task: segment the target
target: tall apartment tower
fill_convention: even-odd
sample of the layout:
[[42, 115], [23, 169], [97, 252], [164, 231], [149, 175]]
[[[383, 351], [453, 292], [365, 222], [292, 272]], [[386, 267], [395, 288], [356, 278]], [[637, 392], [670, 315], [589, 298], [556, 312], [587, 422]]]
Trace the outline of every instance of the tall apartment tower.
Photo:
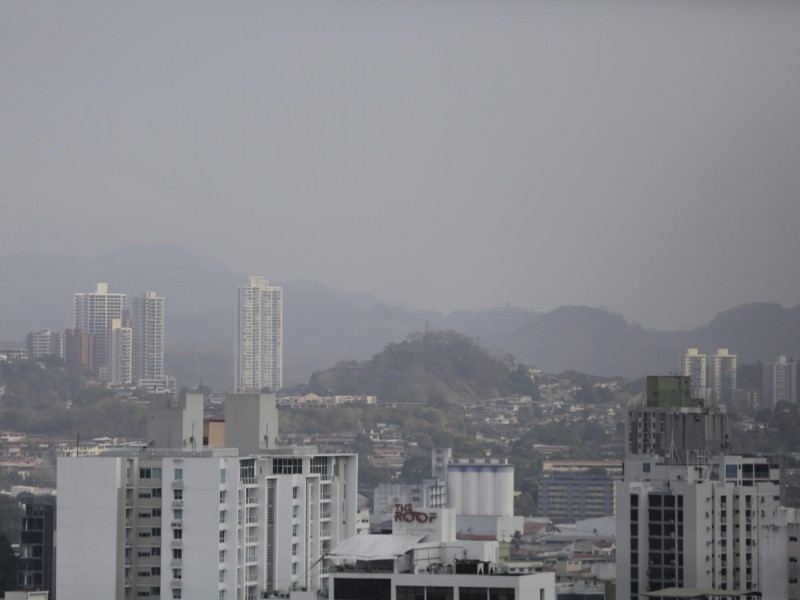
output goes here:
[[763, 392], [762, 399], [764, 407], [774, 408], [777, 403], [782, 402], [797, 404], [798, 399], [797, 392], [797, 363], [792, 360], [787, 360], [787, 356], [777, 356], [774, 362], [765, 364], [763, 368]]
[[109, 380], [112, 385], [129, 386], [133, 383], [132, 364], [133, 333], [129, 323], [129, 310], [123, 310], [124, 319], [112, 319], [110, 347], [109, 370]]
[[717, 350], [716, 354], [712, 355], [709, 362], [709, 384], [717, 400], [727, 406], [732, 406], [734, 394], [737, 387], [737, 355], [729, 353], [728, 349], [723, 348]]
[[235, 390], [240, 393], [260, 392], [265, 388], [275, 392], [283, 386], [283, 291], [281, 287], [270, 286], [264, 277], [250, 276], [248, 286], [239, 286], [238, 291], [237, 322], [237, 339], [235, 351], [235, 373], [234, 382]]
[[122, 319], [122, 312], [126, 306], [126, 294], [108, 293], [108, 283], [97, 283], [95, 292], [91, 292], [74, 294], [72, 306], [71, 329], [77, 329], [94, 336], [94, 362], [93, 369], [96, 376], [105, 381], [110, 380], [111, 336], [111, 328], [113, 319]]
[[680, 357], [680, 367], [679, 371], [681, 375], [691, 377], [691, 390], [693, 398], [705, 398], [706, 394], [707, 380], [707, 356], [704, 354], [700, 354], [698, 348], [689, 348], [686, 353]]
[[141, 295], [133, 299], [132, 321], [133, 339], [133, 378], [135, 382], [146, 380], [161, 380], [165, 377], [164, 360], [165, 334], [165, 299], [153, 291], [146, 291]]

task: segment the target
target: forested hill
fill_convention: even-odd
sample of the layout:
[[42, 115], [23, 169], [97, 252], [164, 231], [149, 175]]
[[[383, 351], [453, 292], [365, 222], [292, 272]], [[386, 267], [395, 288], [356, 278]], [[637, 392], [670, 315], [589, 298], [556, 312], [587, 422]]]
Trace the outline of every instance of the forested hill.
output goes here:
[[502, 359], [492, 355], [471, 338], [453, 331], [433, 331], [423, 334], [417, 334], [402, 342], [389, 344], [383, 351], [364, 362], [340, 363], [334, 368], [313, 374], [308, 387], [316, 393], [355, 394], [377, 395], [380, 402], [427, 402], [432, 399], [442, 398], [450, 402], [470, 402], [514, 394], [533, 394], [533, 386], [525, 368], [515, 364], [513, 358], [507, 354]]

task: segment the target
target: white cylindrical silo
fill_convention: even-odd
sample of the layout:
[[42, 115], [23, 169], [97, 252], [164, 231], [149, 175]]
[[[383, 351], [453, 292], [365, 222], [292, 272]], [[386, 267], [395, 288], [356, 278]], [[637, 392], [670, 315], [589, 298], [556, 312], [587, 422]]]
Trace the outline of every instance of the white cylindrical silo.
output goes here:
[[448, 506], [455, 510], [456, 514], [463, 514], [463, 475], [460, 468], [454, 466], [448, 469], [447, 476], [447, 494]]
[[464, 509], [463, 514], [468, 515], [474, 515], [478, 514], [479, 473], [477, 468], [473, 466], [469, 466], [465, 468], [464, 477], [465, 486], [464, 487], [464, 495], [463, 499]]
[[503, 464], [494, 467], [494, 514], [502, 516], [513, 516], [514, 512], [513, 500], [514, 496], [514, 469], [513, 465]]
[[480, 468], [479, 479], [479, 503], [476, 514], [485, 515], [494, 515], [494, 505], [495, 495], [493, 469], [487, 465]]

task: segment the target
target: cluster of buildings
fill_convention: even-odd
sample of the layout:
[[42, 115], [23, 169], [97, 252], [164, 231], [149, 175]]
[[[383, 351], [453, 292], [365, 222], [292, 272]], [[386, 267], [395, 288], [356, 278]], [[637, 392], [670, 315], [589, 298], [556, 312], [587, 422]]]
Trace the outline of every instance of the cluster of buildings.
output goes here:
[[[174, 383], [165, 373], [164, 357], [165, 341], [165, 299], [152, 290], [133, 298], [130, 307], [126, 294], [110, 292], [107, 283], [97, 283], [95, 291], [75, 293], [72, 300], [70, 326], [62, 333], [46, 329], [28, 333], [26, 350], [5, 351], [4, 358], [9, 360], [53, 356], [63, 359], [68, 370], [114, 386], [147, 388], [153, 391], [174, 389]], [[234, 387], [239, 392], [277, 391], [283, 384], [283, 291], [281, 287], [271, 286], [264, 277], [251, 276], [247, 285], [238, 287]]]
[[228, 394], [222, 430], [205, 429], [202, 394], [155, 394], [149, 403], [147, 440], [133, 447], [109, 442], [98, 454], [66, 453], [58, 459], [57, 498], [34, 498], [27, 502], [21, 542], [20, 586], [24, 589], [49, 591], [51, 599], [92, 598], [172, 598], [251, 600], [269, 597], [393, 600], [400, 598], [495, 599], [534, 598], [556, 600], [554, 574], [511, 568], [501, 554], [501, 543], [523, 529], [522, 517], [513, 517], [514, 467], [501, 459], [454, 459], [449, 448], [435, 451], [432, 458], [434, 473], [426, 498], [385, 497], [388, 535], [370, 535], [358, 508], [358, 455], [344, 452], [322, 452], [312, 446], [279, 446], [279, 421], [274, 394]]
[[700, 352], [698, 348], [689, 348], [679, 361], [679, 373], [691, 378], [692, 392], [693, 398], [713, 399], [730, 408], [740, 409], [744, 407], [751, 409], [766, 408], [771, 409], [781, 402], [796, 404], [798, 400], [797, 389], [798, 364], [783, 355], [777, 356], [774, 361], [768, 362], [763, 365], [762, 385], [760, 390], [738, 389], [737, 384], [737, 356], [730, 353], [728, 349], [718, 349], [715, 354], [709, 356]]
[[170, 380], [165, 376], [164, 361], [165, 333], [165, 300], [154, 291], [146, 291], [134, 298], [129, 308], [126, 294], [109, 292], [107, 283], [97, 283], [95, 291], [75, 293], [72, 300], [70, 325], [63, 334], [46, 329], [29, 333], [27, 337], [27, 354], [29, 358], [38, 359], [51, 355], [63, 359], [67, 370], [116, 386], [139, 386], [154, 389], [170, 387]]

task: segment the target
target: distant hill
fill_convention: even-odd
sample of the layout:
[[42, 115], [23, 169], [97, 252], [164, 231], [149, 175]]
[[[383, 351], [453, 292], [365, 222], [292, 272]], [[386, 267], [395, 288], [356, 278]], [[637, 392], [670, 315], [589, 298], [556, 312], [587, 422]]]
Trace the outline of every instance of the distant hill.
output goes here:
[[[768, 360], [780, 353], [800, 358], [800, 307], [788, 308], [768, 303], [744, 305], [723, 312], [703, 327], [677, 331], [658, 331], [627, 322], [623, 316], [595, 308], [567, 306], [542, 314], [530, 309], [508, 306], [478, 311], [458, 311], [447, 314], [393, 305], [368, 294], [337, 291], [321, 283], [301, 281], [273, 282], [283, 285], [285, 298], [284, 331], [286, 379], [289, 384], [305, 383], [311, 373], [344, 360], [365, 360], [391, 343], [426, 330], [455, 330], [480, 340], [480, 344], [496, 351], [510, 352], [520, 361], [537, 365], [549, 371], [575, 370], [597, 375], [637, 378], [647, 374], [675, 371], [678, 355], [688, 347], [698, 347], [709, 353], [722, 346], [738, 354], [741, 362]], [[246, 274], [232, 272], [219, 262], [174, 246], [128, 247], [96, 257], [49, 256], [22, 254], [0, 257], [0, 339], [21, 342], [29, 331], [45, 328], [60, 330], [67, 327], [72, 293], [92, 290], [97, 281], [108, 281], [111, 290], [136, 295], [145, 290], [156, 290], [166, 298], [167, 367], [180, 383], [193, 385], [200, 380], [217, 390], [229, 389], [232, 371], [236, 287], [246, 282]]]
[[470, 402], [517, 393], [528, 394], [533, 392], [530, 379], [524, 369], [515, 370], [515, 366], [492, 355], [474, 340], [454, 331], [432, 331], [412, 336], [409, 340], [391, 344], [368, 361], [340, 364], [333, 368], [312, 375], [308, 386], [311, 390], [321, 393], [378, 395], [380, 402], [426, 402], [435, 398], [442, 398], [451, 402]]
[[585, 373], [608, 376], [616, 375], [632, 378], [649, 373], [664, 373], [677, 367], [677, 354], [659, 342], [658, 332], [630, 324], [621, 316], [603, 310], [578, 306], [568, 306], [546, 313], [497, 341], [497, 345], [515, 356], [518, 360], [536, 365], [547, 371], [575, 370]]
[[713, 321], [702, 327], [677, 331], [659, 331], [628, 323], [622, 316], [603, 310], [579, 306], [563, 307], [537, 317], [522, 327], [496, 341], [496, 346], [514, 355], [519, 361], [534, 364], [548, 371], [572, 369], [585, 373], [607, 376], [617, 375], [632, 379], [648, 374], [674, 372], [678, 367], [678, 357], [690, 347], [696, 347], [710, 355], [719, 348], [727, 348], [738, 355], [740, 363], [769, 360], [778, 354], [800, 357], [800, 306], [787, 309], [772, 303], [757, 303], [744, 305], [719, 313]]

